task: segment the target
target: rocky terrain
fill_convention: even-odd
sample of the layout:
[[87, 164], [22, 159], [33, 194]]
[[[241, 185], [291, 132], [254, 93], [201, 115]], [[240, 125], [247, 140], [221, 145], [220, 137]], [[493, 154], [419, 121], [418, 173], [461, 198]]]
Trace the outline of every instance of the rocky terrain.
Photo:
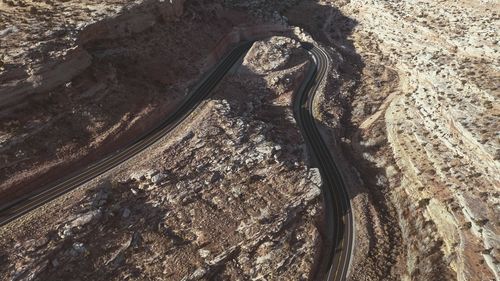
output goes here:
[[[498, 86], [500, 79], [498, 57], [499, 2], [470, 0], [453, 1], [405, 0], [199, 1], [51, 1], [0, 1], [0, 193], [4, 201], [96, 160], [150, 127], [176, 107], [196, 80], [225, 52], [225, 39], [233, 27], [269, 23], [301, 27], [328, 50], [332, 59], [329, 77], [316, 101], [315, 113], [348, 185], [356, 226], [355, 248], [349, 280], [500, 280], [500, 164]], [[217, 90], [190, 118], [157, 145], [117, 169], [4, 228], [0, 232], [0, 276], [5, 280], [118, 280], [157, 279], [180, 280], [312, 280], [321, 248], [322, 217], [321, 180], [316, 170], [308, 168], [309, 161], [290, 109], [291, 97], [307, 66], [307, 57], [293, 38], [276, 37], [256, 42], [238, 69], [234, 69]]]
[[3, 56], [0, 77], [0, 190], [3, 203], [12, 197], [60, 177], [62, 171], [70, 171], [94, 161], [109, 152], [130, 142], [130, 138], [149, 129], [176, 107], [189, 88], [210, 65], [205, 61], [218, 41], [236, 23], [227, 17], [216, 17], [210, 7], [202, 9], [192, 4], [183, 12], [182, 1], [175, 1], [175, 5], [168, 2], [149, 1], [124, 5], [123, 1], [100, 3], [53, 2], [5, 1], [1, 5], [2, 42], [0, 52]]
[[[342, 55], [333, 59], [338, 61], [336, 74], [337, 82], [328, 87], [322, 104], [318, 104], [318, 110], [337, 142], [332, 142], [354, 166], [359, 177], [353, 179], [352, 197], [355, 210], [359, 241], [351, 278], [355, 280], [498, 280], [500, 276], [499, 211], [500, 173], [499, 156], [500, 146], [498, 132], [500, 127], [498, 100], [499, 67], [498, 60], [499, 4], [492, 1], [374, 1], [323, 1], [319, 4], [303, 1], [287, 15], [291, 24], [302, 25], [326, 45], [331, 46]], [[315, 21], [304, 20], [316, 17]]]
[[[214, 277], [224, 280], [246, 279], [265, 280], [281, 277], [306, 281], [313, 274], [317, 249], [321, 240], [317, 225], [321, 220], [320, 190], [321, 178], [317, 170], [307, 168], [303, 141], [295, 123], [290, 105], [292, 94], [303, 74], [308, 58], [294, 39], [275, 37], [256, 43], [243, 60], [242, 66], [230, 74], [211, 99], [206, 101], [198, 112], [157, 145], [108, 176], [96, 180], [83, 189], [78, 190], [26, 218], [19, 228], [4, 228], [0, 237], [2, 265], [0, 271], [5, 280], [116, 280], [143, 279], [196, 280]], [[276, 56], [271, 65], [263, 54]]]

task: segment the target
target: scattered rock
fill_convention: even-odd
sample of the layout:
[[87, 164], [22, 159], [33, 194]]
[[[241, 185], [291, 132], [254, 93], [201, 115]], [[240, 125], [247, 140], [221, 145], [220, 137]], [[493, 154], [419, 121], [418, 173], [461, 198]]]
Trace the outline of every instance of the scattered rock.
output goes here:
[[72, 246], [72, 255], [76, 256], [79, 255], [84, 254], [87, 250], [84, 244], [79, 242], [74, 242]]
[[122, 216], [123, 218], [127, 218], [130, 217], [131, 212], [129, 208], [124, 208], [122, 212]]
[[203, 258], [208, 258], [206, 257], [210, 256], [210, 251], [205, 249], [201, 249], [198, 251], [200, 256]]
[[107, 179], [105, 182], [101, 183], [96, 194], [94, 196], [92, 201], [92, 205], [95, 207], [99, 207], [104, 206], [107, 202], [109, 195], [111, 184]]
[[155, 184], [159, 184], [160, 183], [165, 179], [167, 178], [167, 174], [161, 173], [157, 173], [157, 174], [151, 177], [151, 182]]
[[102, 212], [99, 210], [93, 210], [81, 215], [72, 221], [70, 225], [72, 227], [80, 227], [85, 225], [95, 220], [97, 220], [102, 217]]
[[207, 272], [207, 271], [205, 268], [201, 267], [199, 268], [198, 268], [191, 274], [181, 279], [181, 281], [184, 281], [199, 280], [205, 276]]
[[322, 183], [322, 179], [321, 174], [318, 168], [310, 168], [308, 172], [308, 178], [312, 183], [318, 187], [321, 187]]

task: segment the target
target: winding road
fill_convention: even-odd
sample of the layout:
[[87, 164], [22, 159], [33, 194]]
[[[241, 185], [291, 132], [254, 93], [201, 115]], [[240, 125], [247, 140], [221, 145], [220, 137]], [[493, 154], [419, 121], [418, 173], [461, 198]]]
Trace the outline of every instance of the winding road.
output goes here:
[[176, 111], [169, 116], [158, 126], [131, 143], [126, 148], [117, 151], [94, 163], [51, 184], [42, 187], [34, 192], [7, 204], [0, 206], [0, 227], [18, 218], [89, 181], [107, 172], [133, 157], [157, 142], [186, 118], [189, 114], [193, 112], [202, 101], [207, 98], [212, 91], [233, 66], [251, 46], [253, 42], [246, 42], [241, 44], [234, 49], [225, 57], [206, 75], [201, 80], [193, 89], [186, 100], [180, 105]]
[[[318, 167], [322, 176], [326, 223], [323, 235], [324, 244], [322, 248], [322, 258], [315, 279], [326, 280], [345, 280], [348, 272], [353, 244], [353, 221], [348, 196], [339, 171], [328, 148], [320, 133], [313, 114], [313, 101], [321, 83], [326, 77], [329, 66], [328, 54], [320, 47], [309, 44], [304, 44], [304, 48], [311, 54], [311, 65], [303, 84], [295, 95], [294, 106], [295, 116], [303, 133], [313, 160]], [[157, 142], [180, 123], [196, 109], [199, 104], [208, 97], [213, 90], [233, 66], [249, 49], [253, 42], [245, 42], [236, 47], [213, 68], [193, 89], [188, 97], [177, 110], [165, 119], [159, 126], [140, 137], [125, 148], [115, 152], [81, 170], [67, 176], [32, 193], [0, 207], [0, 226], [3, 226], [62, 195], [109, 171], [138, 154]]]
[[322, 82], [326, 79], [330, 61], [327, 52], [320, 47], [312, 44], [304, 43], [303, 47], [311, 54], [311, 64], [304, 83], [296, 94], [294, 104], [294, 113], [304, 136], [312, 159], [319, 168], [323, 182], [322, 187], [325, 209], [325, 222], [324, 238], [322, 248], [322, 257], [316, 275], [316, 279], [332, 281], [346, 280], [349, 268], [353, 245], [354, 233], [354, 226], [349, 197], [343, 180], [339, 170], [321, 134], [315, 118], [313, 109], [314, 99]]

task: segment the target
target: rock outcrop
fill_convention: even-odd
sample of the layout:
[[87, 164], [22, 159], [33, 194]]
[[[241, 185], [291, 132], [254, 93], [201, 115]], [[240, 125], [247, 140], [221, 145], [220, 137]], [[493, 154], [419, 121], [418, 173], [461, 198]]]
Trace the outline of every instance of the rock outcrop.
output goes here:
[[499, 278], [500, 230], [498, 220], [500, 165], [498, 160], [499, 144], [495, 135], [500, 130], [499, 108], [495, 103], [500, 97], [498, 91], [498, 42], [491, 38], [498, 37], [498, 3], [475, 1], [397, 1], [356, 0], [352, 1], [335, 1], [303, 2], [286, 14], [292, 24], [298, 24], [317, 34], [324, 45], [333, 47], [340, 55], [332, 53], [332, 84], [327, 84], [324, 96], [316, 105], [322, 120], [336, 139], [332, 142], [358, 171], [346, 167], [345, 171], [352, 175], [352, 194], [359, 235], [352, 275], [353, 280], [495, 280]]
[[[265, 58], [249, 54], [243, 65], [233, 71], [218, 88], [215, 94], [200, 109], [156, 145], [115, 171], [99, 182], [95, 181], [55, 202], [48, 208], [35, 213], [15, 228], [2, 229], [0, 235], [0, 255], [6, 262], [0, 263], [0, 275], [12, 279], [72, 280], [76, 278], [116, 280], [150, 278], [166, 278], [174, 280], [194, 280], [214, 278], [233, 280], [240, 278], [270, 280], [281, 278], [306, 280], [312, 276], [321, 239], [320, 231], [316, 225], [322, 215], [319, 171], [307, 168], [303, 141], [293, 118], [291, 98], [306, 68], [307, 58], [294, 40], [278, 37], [256, 43], [256, 49], [272, 50], [280, 47], [278, 61], [288, 61], [274, 71]], [[258, 74], [249, 70], [263, 67], [269, 70], [264, 74]], [[275, 90], [268, 87], [269, 83], [280, 86]], [[38, 231], [27, 231], [35, 226]]]
[[[166, 22], [178, 19], [182, 14], [185, 0], [166, 1], [144, 0], [132, 4], [128, 3], [119, 3], [96, 5], [81, 3], [79, 8], [71, 7], [71, 3], [63, 2], [44, 4], [31, 3], [32, 6], [27, 9], [17, 7], [15, 2], [11, 2], [12, 7], [1, 7], [5, 10], [2, 16], [6, 23], [19, 24], [11, 19], [23, 19], [28, 22], [37, 21], [30, 24], [23, 24], [19, 27], [15, 26], [5, 26], [0, 32], [4, 43], [0, 48], [2, 55], [2, 66], [0, 66], [0, 111], [24, 101], [27, 97], [36, 94], [43, 94], [59, 86], [68, 82], [90, 66], [92, 57], [85, 49], [85, 45], [100, 40], [110, 40], [133, 35], [144, 31], [154, 25], [159, 21]], [[93, 11], [90, 13], [80, 17], [84, 11]], [[69, 25], [62, 19], [66, 18], [71, 21]], [[64, 10], [58, 14], [52, 10]], [[49, 50], [40, 52], [42, 47]], [[34, 43], [34, 48], [29, 45]], [[27, 10], [35, 13], [25, 12]]]

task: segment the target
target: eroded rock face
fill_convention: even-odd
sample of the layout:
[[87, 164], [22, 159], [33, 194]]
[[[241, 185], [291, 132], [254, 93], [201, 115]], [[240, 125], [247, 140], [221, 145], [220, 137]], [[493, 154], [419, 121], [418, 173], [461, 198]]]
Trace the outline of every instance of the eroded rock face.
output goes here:
[[91, 57], [87, 52], [83, 45], [99, 40], [110, 40], [139, 33], [151, 27], [160, 20], [165, 21], [175, 20], [182, 15], [185, 0], [166, 1], [146, 0], [132, 3], [126, 2], [103, 3], [105, 4], [58, 2], [21, 4], [13, 1], [1, 5], [3, 25], [0, 29], [3, 44], [0, 48], [2, 54], [0, 70], [0, 109], [14, 105], [28, 96], [37, 93], [43, 93], [69, 81], [91, 65]]
[[[498, 77], [498, 44], [494, 38], [498, 37], [498, 3], [475, 1], [357, 1], [337, 1], [303, 2], [287, 14], [290, 23], [301, 24], [319, 32], [325, 45], [333, 46], [341, 53], [341, 57], [333, 55], [338, 74], [337, 84], [327, 85], [325, 96], [318, 106], [324, 124], [339, 128], [332, 133], [343, 137], [340, 146], [357, 169], [361, 179], [354, 186], [365, 186], [367, 190], [358, 190], [353, 201], [358, 223], [366, 221], [366, 230], [361, 237], [371, 237], [363, 246], [363, 238], [359, 239], [357, 261], [352, 274], [353, 280], [380, 279], [389, 280], [495, 280], [499, 278], [499, 225], [491, 222], [498, 219], [500, 169], [498, 158], [499, 146], [495, 136], [499, 130], [498, 106], [493, 105], [500, 97], [496, 88]], [[338, 121], [334, 121], [330, 114], [337, 115]]]
[[[277, 71], [268, 71], [266, 75], [252, 73], [245, 65], [228, 76], [204, 107], [151, 150], [98, 184], [89, 184], [89, 189], [50, 208], [49, 213], [39, 212], [44, 219], [36, 218], [31, 221], [43, 225], [37, 232], [26, 232], [32, 225], [28, 222], [15, 234], [0, 234], [0, 249], [16, 249], [15, 253], [0, 253], [8, 261], [0, 265], [0, 274], [9, 278], [28, 275], [43, 280], [84, 278], [114, 280], [168, 277], [173, 280], [193, 280], [219, 278], [224, 280], [249, 279], [273, 280], [278, 278], [307, 280], [314, 272], [316, 253], [322, 241], [316, 223], [321, 217], [321, 180], [317, 170], [307, 168], [303, 142], [293, 118], [291, 103], [291, 93], [299, 83], [299, 78], [288, 83], [287, 92], [275, 91], [266, 86], [270, 80], [285, 81], [284, 77], [300, 77], [305, 69], [305, 56], [299, 56], [296, 65], [292, 64]], [[266, 42], [269, 48], [279, 47], [272, 43]], [[33, 238], [41, 244], [25, 242]]]
[[[184, 96], [186, 90], [207, 66], [205, 60], [217, 43], [232, 27], [232, 23], [216, 16], [200, 7], [189, 4], [189, 11], [181, 15], [183, 1], [141, 1], [134, 4], [129, 2], [117, 2], [94, 5], [82, 3], [60, 2], [49, 4], [34, 2], [29, 5], [42, 5], [47, 13], [33, 15], [21, 7], [2, 7], [1, 17], [6, 18], [6, 23], [25, 18], [32, 24], [23, 24], [17, 32], [5, 32], [1, 44], [4, 64], [0, 74], [0, 98], [6, 102], [0, 109], [0, 185], [1, 201], [38, 187], [56, 179], [62, 170], [85, 165], [123, 145], [132, 137], [150, 128], [173, 109]], [[48, 32], [63, 27], [65, 32], [54, 34]], [[8, 107], [7, 100], [21, 99]], [[38, 45], [31, 44], [33, 40], [39, 40]], [[93, 11], [88, 16], [85, 9]], [[47, 28], [45, 33], [39, 30]]]
[[166, 1], [150, 0], [146, 0], [128, 9], [124, 12], [115, 17], [94, 23], [85, 27], [80, 33], [78, 37], [78, 42], [83, 45], [91, 43], [97, 40], [111, 40], [126, 36], [130, 36], [144, 31], [151, 27], [160, 21], [165, 22], [173, 21], [178, 19], [182, 16], [184, 9], [184, 4], [185, 0]]
[[[412, 15], [403, 22], [402, 30], [397, 31], [392, 28], [385, 31], [373, 26], [374, 33], [384, 37], [384, 42], [379, 45], [383, 51], [393, 47], [399, 62], [398, 66], [400, 94], [388, 99], [389, 104], [385, 114], [387, 137], [399, 170], [404, 174], [398, 195], [418, 205], [424, 221], [434, 224], [429, 235], [444, 253], [444, 260], [452, 259], [451, 266], [458, 280], [482, 280], [500, 277], [498, 262], [500, 252], [485, 253], [484, 249], [499, 249], [500, 226], [489, 223], [480, 224], [481, 220], [489, 221], [500, 216], [496, 206], [500, 203], [495, 195], [498, 191], [500, 166], [497, 160], [498, 143], [494, 144], [491, 133], [499, 130], [500, 119], [495, 114], [499, 110], [490, 104], [494, 100], [498, 100], [499, 96], [491, 87], [495, 65], [494, 52], [484, 34], [495, 34], [489, 22], [493, 20], [476, 7], [451, 6], [427, 2], [417, 8], [406, 2], [400, 3], [393, 2], [380, 10], [389, 11], [413, 10]], [[412, 223], [408, 221], [409, 227], [408, 240], [413, 240], [419, 228], [412, 230]], [[410, 25], [414, 21], [422, 31], [410, 36], [404, 31], [416, 27], [414, 23]], [[395, 34], [401, 34], [400, 43], [389, 43]], [[411, 266], [410, 272], [424, 266], [417, 263]], [[397, 21], [400, 15], [394, 14], [391, 21]], [[462, 226], [469, 222], [473, 224], [471, 229]], [[419, 253], [410, 252], [410, 256], [419, 256], [424, 250]], [[429, 44], [419, 43], [424, 37]], [[464, 33], [464, 37], [452, 35]], [[476, 57], [479, 51], [481, 58]]]
[[278, 37], [274, 36], [264, 41], [257, 42], [250, 50], [244, 59], [244, 65], [248, 66], [250, 70], [256, 73], [263, 74], [273, 71], [277, 71], [287, 66], [293, 53], [297, 53], [300, 47], [300, 43], [293, 39], [286, 37]]
[[0, 109], [5, 109], [9, 107], [13, 107], [27, 97], [36, 93], [49, 91], [58, 86], [69, 81], [74, 77], [80, 74], [91, 65], [91, 55], [81, 48], [76, 48], [65, 50], [63, 55], [54, 59], [53, 61], [30, 66], [29, 70], [22, 66], [20, 68], [3, 71], [0, 75]]
[[295, 0], [286, 0], [282, 1], [278, 0], [249, 0], [225, 0], [223, 3], [229, 7], [238, 8], [242, 8], [247, 10], [254, 16], [278, 22], [286, 23], [287, 19], [279, 14], [287, 9], [291, 7], [299, 1]]

